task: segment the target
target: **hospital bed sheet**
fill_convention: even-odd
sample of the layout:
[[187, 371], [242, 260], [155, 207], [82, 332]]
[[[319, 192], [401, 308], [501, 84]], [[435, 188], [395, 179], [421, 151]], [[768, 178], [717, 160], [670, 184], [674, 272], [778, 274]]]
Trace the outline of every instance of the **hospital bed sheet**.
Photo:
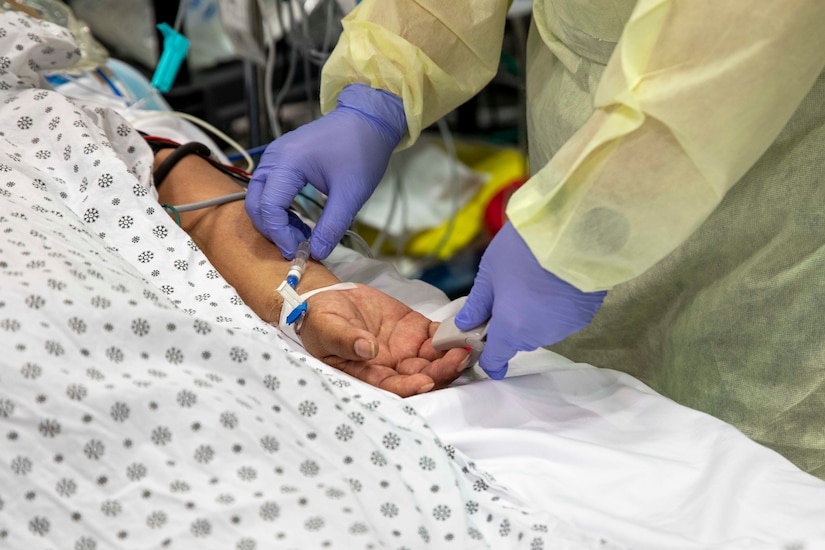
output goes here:
[[[517, 355], [512, 361], [508, 377], [502, 381], [490, 381], [476, 365], [448, 389], [407, 398], [444, 441], [458, 448], [520, 501], [549, 510], [577, 527], [632, 547], [658, 549], [825, 548], [825, 483], [799, 469], [777, 453], [752, 441], [732, 426], [710, 415], [684, 407], [661, 395], [633, 377], [617, 371], [575, 363], [546, 349]], [[350, 251], [348, 262], [338, 258], [332, 267], [346, 266], [348, 276], [400, 297], [434, 320], [442, 320], [448, 305], [435, 309], [438, 298], [403, 288], [416, 285], [394, 275], [394, 269], [386, 263], [383, 270]], [[358, 276], [358, 264], [364, 264], [363, 276]]]

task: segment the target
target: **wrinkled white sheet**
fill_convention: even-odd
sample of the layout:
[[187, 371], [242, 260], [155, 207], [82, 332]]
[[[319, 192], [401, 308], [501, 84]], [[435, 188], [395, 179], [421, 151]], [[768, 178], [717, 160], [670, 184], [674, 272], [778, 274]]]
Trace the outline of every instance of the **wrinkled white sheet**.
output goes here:
[[[543, 508], [584, 530], [636, 549], [729, 549], [780, 548], [794, 550], [825, 548], [825, 482], [801, 471], [778, 453], [755, 443], [729, 424], [703, 413], [678, 405], [625, 373], [575, 363], [546, 349], [515, 356], [505, 381], [490, 381], [478, 367], [466, 372], [451, 388], [406, 399], [444, 440], [462, 451], [523, 503]], [[393, 268], [339, 249], [331, 268], [346, 269], [348, 278], [379, 287], [435, 320], [443, 320], [447, 299], [424, 291], [417, 282], [398, 278]]]
[[711, 416], [680, 406], [626, 374], [571, 362], [547, 350], [517, 357], [517, 370], [542, 372], [509, 378], [502, 383], [486, 380], [408, 399], [442, 438], [464, 452], [499, 483], [509, 488], [522, 502], [541, 507], [578, 526], [634, 548], [679, 549], [755, 548], [773, 545], [785, 548], [825, 548], [825, 482], [806, 474], [778, 454], [751, 441], [733, 427]]

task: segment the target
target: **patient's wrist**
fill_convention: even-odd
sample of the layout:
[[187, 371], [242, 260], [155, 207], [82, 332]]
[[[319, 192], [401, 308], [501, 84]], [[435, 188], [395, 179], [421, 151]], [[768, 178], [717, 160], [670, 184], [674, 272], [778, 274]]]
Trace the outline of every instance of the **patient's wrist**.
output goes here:
[[[286, 277], [290, 262], [284, 258], [277, 246], [263, 236], [253, 225], [245, 210], [243, 201], [237, 201], [179, 214], [181, 227], [204, 253], [223, 278], [236, 289], [239, 295], [250, 308], [267, 322], [278, 323], [283, 300], [276, 289]], [[197, 202], [236, 192], [241, 188], [236, 182], [216, 169], [204, 159], [197, 156], [186, 156], [171, 169], [159, 191], [159, 203], [176, 205]], [[309, 260], [296, 290], [300, 294], [340, 282], [331, 272], [318, 262]], [[160, 150], [155, 157], [155, 166], [159, 165], [172, 150]]]
[[[273, 323], [278, 323], [283, 300], [276, 289], [286, 278], [290, 262], [284, 258], [277, 246], [267, 239], [254, 227], [241, 202], [235, 202], [216, 207], [202, 217], [188, 232], [190, 236], [226, 280], [235, 287], [243, 301], [264, 320]], [[339, 282], [338, 278], [319, 262], [309, 260], [296, 290], [299, 294]]]

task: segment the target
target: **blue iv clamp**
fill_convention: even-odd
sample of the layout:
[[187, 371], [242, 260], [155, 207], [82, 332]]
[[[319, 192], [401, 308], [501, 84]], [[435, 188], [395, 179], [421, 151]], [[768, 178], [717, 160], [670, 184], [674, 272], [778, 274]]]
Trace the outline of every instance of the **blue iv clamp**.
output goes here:
[[171, 89], [172, 85], [187, 54], [190, 42], [186, 37], [176, 31], [166, 23], [161, 23], [157, 25], [164, 38], [163, 45], [163, 52], [150, 84], [159, 91], [163, 93], [167, 92]]

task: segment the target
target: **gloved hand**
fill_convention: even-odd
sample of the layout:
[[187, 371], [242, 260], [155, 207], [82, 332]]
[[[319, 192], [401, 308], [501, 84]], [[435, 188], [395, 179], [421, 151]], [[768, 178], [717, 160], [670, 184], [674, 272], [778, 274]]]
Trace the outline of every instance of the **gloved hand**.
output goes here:
[[502, 379], [506, 374], [509, 360], [519, 351], [529, 351], [558, 342], [587, 326], [602, 304], [606, 291], [587, 293], [581, 291], [542, 268], [527, 245], [512, 225], [508, 221], [495, 236], [482, 257], [478, 273], [466, 302], [455, 318], [456, 327], [468, 331], [489, 319], [486, 344], [479, 360], [479, 365], [492, 379]]
[[305, 240], [303, 222], [290, 221], [286, 210], [307, 182], [329, 198], [311, 235], [311, 255], [318, 260], [326, 258], [350, 226], [356, 214], [374, 191], [387, 168], [391, 154], [407, 130], [402, 100], [390, 93], [355, 83], [344, 88], [339, 95], [337, 108], [324, 116], [278, 138], [267, 147], [250, 181], [245, 202], [246, 210], [257, 229], [280, 248], [286, 259], [293, 259], [298, 243]]

